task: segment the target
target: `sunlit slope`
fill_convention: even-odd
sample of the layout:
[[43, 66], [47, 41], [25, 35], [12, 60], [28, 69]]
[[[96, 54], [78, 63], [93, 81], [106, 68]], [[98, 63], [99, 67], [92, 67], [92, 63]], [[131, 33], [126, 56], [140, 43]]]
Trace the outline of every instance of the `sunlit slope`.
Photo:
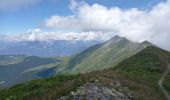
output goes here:
[[[161, 49], [154, 46], [150, 46], [152, 47], [148, 47], [135, 55], [129, 58], [118, 64], [118, 65], [116, 68], [117, 72], [119, 73], [120, 79], [122, 83], [123, 84], [134, 89], [142, 94], [141, 99], [145, 100], [146, 97], [147, 99], [148, 100], [165, 100], [165, 97], [163, 92], [158, 84], [159, 80], [161, 80], [161, 79], [163, 75], [168, 69], [168, 63], [166, 62], [170, 61], [170, 57], [169, 52], [166, 51]], [[169, 83], [167, 79], [167, 82], [163, 82], [165, 89], [169, 89]], [[169, 77], [169, 74], [168, 76], [165, 77]]]
[[146, 42], [141, 43], [141, 44], [133, 42], [130, 41], [125, 38], [117, 36], [114, 37], [108, 41], [102, 44], [100, 44], [93, 46], [78, 54], [72, 58], [71, 59], [68, 64], [67, 69], [71, 70], [73, 72], [88, 72], [94, 70], [103, 70], [101, 69], [112, 67], [118, 64], [118, 63], [131, 56], [142, 50], [148, 46], [151, 45], [150, 43]]

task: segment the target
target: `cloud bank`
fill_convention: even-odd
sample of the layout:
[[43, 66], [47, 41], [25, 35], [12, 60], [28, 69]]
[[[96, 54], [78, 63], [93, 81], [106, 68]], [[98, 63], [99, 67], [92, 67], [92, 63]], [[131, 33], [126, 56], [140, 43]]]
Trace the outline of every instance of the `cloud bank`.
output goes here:
[[89, 32], [91, 31], [87, 32], [43, 32], [39, 29], [38, 28], [36, 29], [31, 30], [33, 29], [31, 29], [27, 31], [27, 32], [23, 34], [13, 35], [4, 35], [0, 34], [0, 40], [18, 41], [38, 41], [36, 40], [41, 41], [61, 40], [76, 41], [89, 41], [93, 40], [100, 41], [105, 41], [111, 38], [114, 34], [110, 33], [100, 32]]
[[41, 0], [0, 0], [0, 10], [7, 11], [5, 10], [17, 9], [30, 6], [35, 4], [39, 2]]
[[71, 15], [65, 16], [61, 16], [55, 15], [45, 20], [46, 27], [54, 29], [63, 30], [79, 31], [86, 32], [91, 31], [112, 32], [136, 42], [140, 42], [146, 40], [147, 40], [165, 49], [166, 49], [170, 50], [170, 0], [166, 1], [167, 2], [162, 2], [154, 6], [152, 9], [148, 10], [142, 10], [135, 8], [126, 9], [122, 9], [118, 7], [114, 7], [108, 8], [102, 5], [98, 4], [96, 4], [90, 5], [85, 2], [76, 2], [75, 0], [71, 0], [70, 9], [71, 10], [73, 14]]

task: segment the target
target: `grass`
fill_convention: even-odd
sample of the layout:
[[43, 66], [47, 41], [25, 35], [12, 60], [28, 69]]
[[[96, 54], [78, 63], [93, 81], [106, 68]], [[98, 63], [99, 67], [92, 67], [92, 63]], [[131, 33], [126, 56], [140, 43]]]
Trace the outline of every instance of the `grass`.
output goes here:
[[163, 84], [164, 87], [168, 92], [170, 95], [170, 73], [169, 73], [165, 80]]
[[[164, 87], [168, 92], [170, 95], [170, 71], [168, 75], [165, 79], [163, 85]], [[168, 59], [170, 64], [170, 52], [169, 55], [167, 57]]]
[[[42, 79], [34, 80], [24, 84], [19, 84], [15, 86], [8, 89], [2, 90], [0, 92], [0, 100], [21, 100], [30, 98], [39, 96], [40, 97], [46, 95], [44, 94], [48, 94], [51, 93], [47, 91], [49, 91], [55, 88], [56, 88], [56, 90], [60, 89], [61, 91], [55, 93], [55, 97], [56, 95], [59, 96], [64, 95], [66, 94], [76, 86], [69, 86], [71, 87], [64, 86], [68, 88], [67, 89], [63, 89], [63, 91], [62, 91], [61, 87], [63, 88], [64, 83], [66, 82], [66, 83], [70, 81], [70, 82], [80, 76], [80, 75], [76, 74], [78, 75], [60, 75], [55, 77], [51, 77], [46, 79]], [[52, 97], [54, 97], [54, 95], [50, 96]], [[51, 95], [47, 95], [49, 96]]]
[[124, 61], [117, 66], [117, 70], [119, 74], [119, 77], [122, 83], [127, 86], [136, 91], [137, 91], [142, 94], [140, 98], [141, 99], [147, 98], [151, 100], [164, 100], [164, 96], [158, 85], [158, 82], [161, 76], [164, 72], [166, 69], [166, 64], [160, 57], [159, 52], [163, 52], [156, 48], [150, 47], [146, 49], [132, 57]]
[[139, 52], [147, 47], [147, 46], [143, 44], [133, 43], [125, 39], [120, 39], [120, 40], [116, 42], [110, 41], [107, 42], [101, 45], [101, 44], [97, 46], [93, 46], [90, 48], [84, 51], [77, 55], [72, 59], [71, 59], [69, 64], [67, 65], [72, 65], [72, 67], [67, 67], [74, 73], [78, 72], [81, 73], [85, 73], [90, 72], [96, 70], [102, 70], [106, 68], [109, 68], [114, 67], [119, 63], [129, 57]]

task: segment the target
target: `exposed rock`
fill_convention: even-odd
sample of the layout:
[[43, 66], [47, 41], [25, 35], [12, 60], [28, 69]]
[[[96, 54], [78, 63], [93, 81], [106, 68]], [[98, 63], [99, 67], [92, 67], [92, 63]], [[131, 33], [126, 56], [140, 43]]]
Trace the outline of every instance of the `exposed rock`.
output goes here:
[[105, 86], [96, 79], [94, 79], [89, 82], [88, 82], [82, 86], [78, 88], [75, 92], [72, 91], [69, 96], [64, 96], [59, 98], [58, 100], [67, 100], [68, 98], [72, 100], [133, 100], [134, 98], [133, 91], [130, 90], [126, 87], [121, 87], [121, 85], [119, 81], [116, 81], [116, 84], [113, 85], [116, 85], [111, 87], [111, 88], [107, 86]]

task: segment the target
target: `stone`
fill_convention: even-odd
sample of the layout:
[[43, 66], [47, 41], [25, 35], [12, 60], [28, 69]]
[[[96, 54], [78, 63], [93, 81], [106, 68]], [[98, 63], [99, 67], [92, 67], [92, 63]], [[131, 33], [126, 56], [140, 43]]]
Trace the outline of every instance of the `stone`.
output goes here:
[[[106, 86], [101, 83], [96, 79], [92, 79], [95, 81], [88, 82], [84, 84], [85, 85], [79, 87], [76, 91], [73, 92], [73, 91], [69, 93], [74, 97], [70, 100], [133, 100], [134, 96], [132, 91], [128, 89], [128, 87], [121, 87], [120, 83], [119, 81], [115, 81], [116, 84], [112, 86]], [[67, 100], [67, 96], [64, 96], [58, 99], [59, 100]], [[124, 94], [125, 92], [129, 94]]]

